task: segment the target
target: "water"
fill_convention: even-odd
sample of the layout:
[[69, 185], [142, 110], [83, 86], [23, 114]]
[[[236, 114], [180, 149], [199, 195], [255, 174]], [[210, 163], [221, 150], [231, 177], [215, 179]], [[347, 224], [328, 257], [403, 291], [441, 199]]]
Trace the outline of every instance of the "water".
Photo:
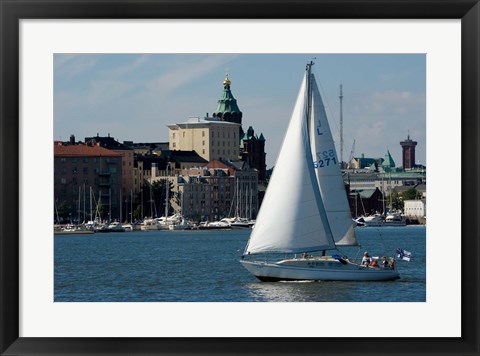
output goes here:
[[412, 252], [411, 262], [396, 261], [402, 279], [385, 282], [287, 282], [267, 283], [259, 281], [240, 265], [239, 258], [245, 247], [250, 231], [244, 230], [193, 231], [168, 231], [134, 232], [80, 235], [55, 235], [54, 294], [56, 302], [265, 302], [424, 302], [426, 298], [426, 228], [422, 226], [380, 228], [356, 228], [357, 238], [363, 249], [342, 249], [352, 259], [358, 251], [358, 258], [367, 250], [372, 256], [393, 255], [398, 247]]

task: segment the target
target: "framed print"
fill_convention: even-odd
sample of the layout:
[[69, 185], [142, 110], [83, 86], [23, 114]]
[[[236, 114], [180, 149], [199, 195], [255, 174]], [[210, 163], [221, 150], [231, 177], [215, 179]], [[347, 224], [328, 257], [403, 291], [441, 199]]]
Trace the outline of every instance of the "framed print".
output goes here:
[[[1, 61], [2, 74], [0, 187], [1, 191], [1, 247], [0, 354], [264, 354], [419, 354], [478, 355], [478, 189], [479, 5], [477, 1], [310, 1], [305, 3], [268, 1], [105, 2], [47, 1], [6, 1], [0, 7], [2, 22]], [[346, 239], [356, 248], [356, 239], [338, 232], [341, 218], [329, 205], [337, 196], [321, 184], [333, 182], [333, 174], [322, 176], [332, 161], [343, 185], [339, 162], [348, 174], [349, 194], [345, 204], [359, 226], [371, 224], [378, 210], [381, 227], [354, 227], [363, 251], [324, 255]], [[395, 281], [344, 281], [313, 273], [324, 268], [348, 268]], [[250, 259], [263, 251], [287, 254], [277, 262]], [[368, 194], [364, 182], [373, 174], [380, 179]], [[229, 232], [213, 231], [212, 221], [228, 224]], [[340, 100], [340, 128], [331, 123]], [[387, 226], [410, 223], [418, 208], [417, 227]], [[208, 100], [215, 111], [197, 116]], [[300, 242], [289, 242], [292, 235], [309, 236]], [[240, 155], [251, 167], [234, 165]], [[369, 158], [370, 150], [381, 153], [382, 159]], [[323, 240], [311, 242], [312, 228]], [[314, 159], [313, 168], [298, 158]], [[131, 173], [133, 183], [127, 187], [125, 176]], [[247, 230], [234, 230], [234, 225], [246, 224]], [[396, 208], [413, 212], [394, 215]], [[233, 209], [238, 220], [227, 221]], [[176, 213], [179, 221], [167, 220]], [[354, 212], [361, 205], [365, 214]], [[333, 138], [317, 141], [316, 136]]]

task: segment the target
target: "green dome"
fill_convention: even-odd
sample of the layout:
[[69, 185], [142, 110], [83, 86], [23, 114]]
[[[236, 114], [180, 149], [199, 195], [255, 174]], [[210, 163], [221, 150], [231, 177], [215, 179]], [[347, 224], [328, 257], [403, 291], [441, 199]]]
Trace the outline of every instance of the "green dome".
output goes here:
[[224, 90], [221, 97], [218, 101], [217, 107], [213, 114], [213, 116], [225, 121], [241, 124], [242, 118], [242, 113], [238, 107], [237, 102], [232, 93], [230, 89], [231, 82], [227, 75], [223, 82]]

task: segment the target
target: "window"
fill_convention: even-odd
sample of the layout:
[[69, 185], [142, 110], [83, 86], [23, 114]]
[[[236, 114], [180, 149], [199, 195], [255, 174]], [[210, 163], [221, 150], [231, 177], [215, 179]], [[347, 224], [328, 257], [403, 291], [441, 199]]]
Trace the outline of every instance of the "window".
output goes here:
[[66, 178], [61, 178], [61, 184], [66, 184]]
[[176, 144], [177, 143], [173, 142], [173, 148], [176, 148]]
[[202, 131], [202, 137], [205, 137], [205, 131]]
[[83, 173], [84, 175], [88, 175], [88, 167], [83, 167]]
[[65, 163], [66, 162], [66, 158], [65, 157], [61, 157], [63, 158], [60, 158], [60, 162]]
[[205, 141], [203, 139], [202, 144], [202, 146], [205, 146]]
[[202, 153], [205, 154], [205, 149], [202, 149]]
[[172, 138], [175, 139], [176, 137], [176, 133], [174, 133], [176, 132], [172, 133]]
[[88, 157], [84, 157], [83, 160], [84, 163], [88, 163], [89, 161]]

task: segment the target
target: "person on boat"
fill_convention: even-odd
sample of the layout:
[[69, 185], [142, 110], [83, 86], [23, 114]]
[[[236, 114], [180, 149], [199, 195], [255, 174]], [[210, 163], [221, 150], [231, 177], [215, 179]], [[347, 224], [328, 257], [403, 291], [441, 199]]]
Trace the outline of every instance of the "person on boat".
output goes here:
[[378, 267], [378, 263], [376, 259], [372, 259], [372, 262], [368, 265], [371, 267]]
[[386, 256], [382, 256], [381, 259], [381, 267], [384, 268], [390, 268], [389, 264], [387, 260]]
[[395, 269], [395, 259], [392, 257], [390, 257], [389, 265], [391, 269]]
[[372, 260], [370, 257], [368, 252], [364, 252], [364, 255], [362, 259], [361, 264], [365, 266], [369, 266]]

